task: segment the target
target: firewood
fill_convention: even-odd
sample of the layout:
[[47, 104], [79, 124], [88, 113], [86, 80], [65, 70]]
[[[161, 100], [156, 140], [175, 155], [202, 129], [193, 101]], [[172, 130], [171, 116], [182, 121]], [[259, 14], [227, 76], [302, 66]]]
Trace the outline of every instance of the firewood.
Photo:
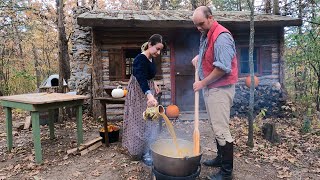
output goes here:
[[97, 142], [102, 140], [102, 137], [98, 137], [94, 139], [85, 143], [80, 145], [79, 150], [79, 151], [83, 151], [82, 150], [87, 148], [88, 147], [89, 147]]
[[68, 150], [67, 151], [67, 155], [71, 154], [75, 154], [78, 150], [78, 148], [73, 148]]
[[91, 146], [85, 149], [80, 152], [81, 156], [82, 156], [93, 150], [97, 149], [98, 147], [102, 146], [102, 141], [100, 141]]
[[79, 147], [74, 148], [67, 150], [67, 154], [69, 155], [70, 154], [76, 154], [78, 152], [88, 148], [94, 145], [95, 144], [97, 144], [97, 142], [102, 142], [102, 137], [98, 137], [85, 143], [80, 145]]
[[31, 116], [27, 116], [25, 120], [24, 126], [23, 130], [24, 128], [25, 130], [30, 128], [31, 124]]

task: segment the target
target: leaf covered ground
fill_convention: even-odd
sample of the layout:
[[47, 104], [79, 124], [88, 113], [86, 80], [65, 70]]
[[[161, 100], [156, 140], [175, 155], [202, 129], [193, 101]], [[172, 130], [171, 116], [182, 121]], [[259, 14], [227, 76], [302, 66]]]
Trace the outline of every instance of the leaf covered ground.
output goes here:
[[[23, 130], [18, 129], [19, 123], [23, 122], [27, 114], [23, 112], [14, 112], [13, 119], [14, 117], [14, 149], [10, 154], [6, 149], [5, 116], [1, 110], [0, 119], [0, 179], [97, 179], [120, 180], [133, 179], [146, 180], [151, 178], [151, 169], [140, 162], [136, 161], [130, 161], [125, 150], [121, 146], [121, 142], [113, 143], [108, 147], [102, 146], [95, 150], [83, 156], [77, 155], [67, 155], [66, 150], [76, 147], [77, 143], [76, 138], [76, 124], [74, 119], [55, 124], [55, 129], [56, 139], [50, 140], [47, 126], [41, 126], [41, 140], [44, 163], [41, 165], [37, 165], [34, 160], [32, 133], [31, 129]], [[268, 180], [275, 179], [320, 179], [320, 136], [317, 124], [315, 123], [312, 130], [308, 133], [301, 133], [302, 120], [296, 119], [268, 119], [265, 121], [277, 123], [277, 131], [280, 136], [280, 143], [273, 144], [263, 139], [259, 131], [255, 131], [254, 148], [250, 148], [246, 146], [247, 138], [247, 122], [245, 118], [233, 117], [231, 123], [232, 131], [235, 141], [234, 179], [243, 179], [247, 180], [262, 179]], [[215, 153], [212, 149], [212, 132], [211, 127], [208, 121], [200, 121], [201, 145], [203, 152], [202, 161], [208, 158], [214, 157]], [[84, 139], [87, 141], [99, 136], [98, 131], [102, 124], [84, 115]], [[179, 138], [191, 140], [193, 129], [193, 122], [176, 120], [172, 122]], [[203, 165], [199, 179], [206, 179], [207, 175], [218, 171], [218, 169], [205, 167]], [[163, 132], [160, 136], [169, 136], [164, 125]]]

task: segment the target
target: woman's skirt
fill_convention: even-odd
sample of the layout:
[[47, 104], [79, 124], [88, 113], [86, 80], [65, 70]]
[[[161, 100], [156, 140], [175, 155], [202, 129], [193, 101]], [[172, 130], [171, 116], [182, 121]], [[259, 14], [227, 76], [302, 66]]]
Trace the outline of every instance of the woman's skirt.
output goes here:
[[[125, 147], [129, 151], [130, 155], [140, 156], [146, 153], [149, 149], [150, 144], [155, 140], [158, 134], [158, 122], [154, 121], [147, 121], [143, 119], [143, 113], [147, 107], [147, 98], [141, 89], [139, 84], [137, 80], [134, 76], [131, 76], [127, 89], [128, 89], [128, 93], [126, 97], [124, 111], [123, 129], [122, 140], [122, 146]], [[148, 82], [151, 91], [154, 91], [154, 84], [152, 80]]]

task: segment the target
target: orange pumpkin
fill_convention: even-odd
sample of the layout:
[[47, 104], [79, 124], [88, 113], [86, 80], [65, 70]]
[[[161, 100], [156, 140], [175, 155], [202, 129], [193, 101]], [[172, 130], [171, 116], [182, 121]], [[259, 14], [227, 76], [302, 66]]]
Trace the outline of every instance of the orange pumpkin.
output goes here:
[[128, 91], [127, 89], [123, 89], [124, 93], [124, 97], [127, 95]]
[[179, 110], [178, 106], [174, 105], [169, 105], [166, 109], [166, 113], [167, 117], [172, 118], [177, 118], [179, 115]]
[[[251, 76], [250, 75], [246, 77], [245, 83], [247, 87], [250, 87], [251, 85]], [[259, 81], [258, 77], [254, 76], [254, 87], [257, 87], [259, 83]]]

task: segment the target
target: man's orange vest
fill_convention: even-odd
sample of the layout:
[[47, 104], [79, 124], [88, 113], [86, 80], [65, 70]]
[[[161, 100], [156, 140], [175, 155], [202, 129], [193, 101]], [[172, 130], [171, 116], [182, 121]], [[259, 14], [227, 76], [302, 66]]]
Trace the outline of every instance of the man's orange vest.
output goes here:
[[[213, 64], [214, 60], [214, 44], [216, 40], [220, 34], [226, 32], [230, 34], [232, 34], [226, 28], [221, 25], [216, 21], [215, 21], [210, 29], [207, 34], [208, 43], [207, 44], [207, 48], [202, 60], [202, 65], [204, 76], [205, 77], [206, 77], [212, 72], [215, 67]], [[209, 88], [213, 88], [234, 84], [238, 81], [238, 71], [236, 53], [232, 60], [231, 65], [231, 72], [227, 74], [226, 74], [216, 81], [212, 83], [207, 86]]]

